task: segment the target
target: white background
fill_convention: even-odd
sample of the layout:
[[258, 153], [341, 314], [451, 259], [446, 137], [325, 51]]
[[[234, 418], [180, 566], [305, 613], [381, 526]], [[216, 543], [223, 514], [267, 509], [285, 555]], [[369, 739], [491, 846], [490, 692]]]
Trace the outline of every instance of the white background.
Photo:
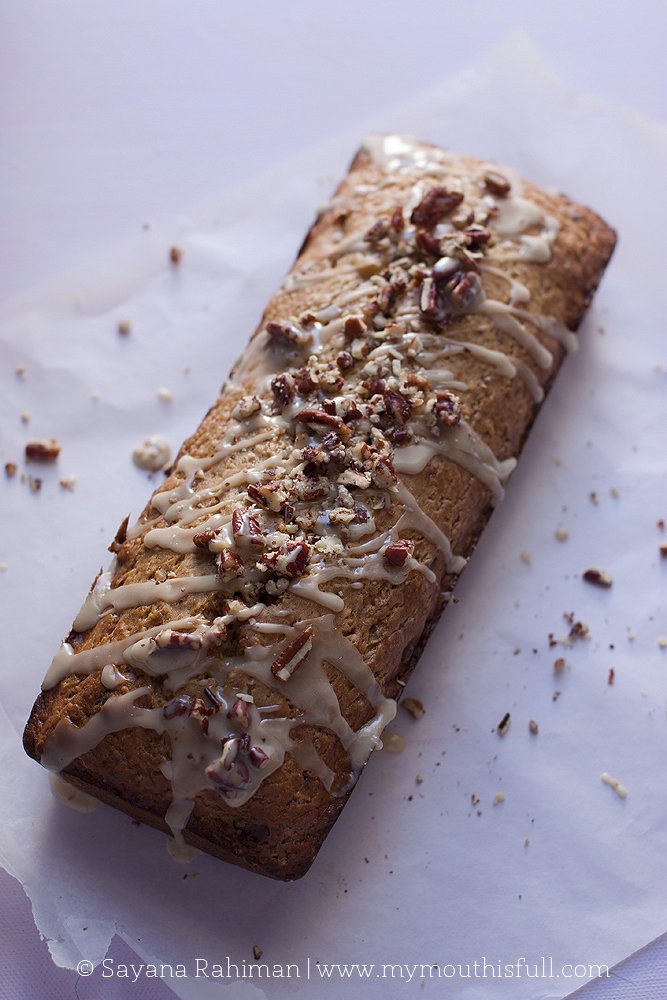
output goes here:
[[158, 223], [331, 137], [474, 62], [516, 25], [524, 27], [554, 70], [571, 86], [628, 106], [664, 123], [667, 115], [664, 61], [665, 17], [663, 5], [564, 4], [451, 4], [368, 2], [362, 6], [258, 3], [244, 7], [223, 3], [50, 3], [27, 0], [3, 11], [0, 44], [0, 93], [1, 109], [0, 206], [0, 300], [13, 296], [122, 240], [138, 235], [147, 220]]

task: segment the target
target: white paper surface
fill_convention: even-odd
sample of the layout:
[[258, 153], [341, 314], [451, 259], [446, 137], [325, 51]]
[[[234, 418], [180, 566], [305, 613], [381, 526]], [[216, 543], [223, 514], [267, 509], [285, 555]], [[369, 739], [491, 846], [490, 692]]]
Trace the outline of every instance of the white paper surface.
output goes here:
[[[657, 521], [667, 517], [665, 298], [665, 130], [633, 113], [572, 92], [555, 79], [528, 41], [517, 33], [474, 68], [205, 207], [1, 308], [2, 460], [19, 462], [19, 475], [3, 484], [2, 600], [6, 654], [0, 684], [4, 809], [0, 862], [23, 882], [56, 963], [100, 962], [115, 931], [148, 960], [186, 966], [187, 978], [165, 980], [181, 996], [264, 997], [406, 997], [424, 988], [433, 996], [528, 999], [563, 996], [586, 980], [590, 964], [611, 965], [665, 930], [667, 689], [665, 582], [667, 573]], [[536, 424], [506, 496], [486, 532], [407, 690], [428, 709], [418, 722], [402, 711], [391, 728], [407, 740], [404, 754], [377, 753], [307, 877], [292, 885], [277, 884], [203, 856], [185, 867], [171, 862], [162, 836], [105, 807], [82, 817], [51, 798], [47, 775], [21, 753], [19, 736], [45, 669], [102, 563], [119, 522], [140, 512], [153, 484], [131, 464], [132, 448], [151, 433], [165, 434], [175, 450], [200, 420], [291, 262], [318, 203], [329, 196], [366, 129], [401, 131], [513, 167], [590, 205], [619, 230], [619, 246], [581, 332], [581, 350], [569, 359]], [[22, 468], [23, 446], [29, 438], [54, 436], [63, 447], [55, 469]], [[568, 632], [564, 611], [587, 623], [592, 637], [565, 649], [547, 642]], [[197, 959], [237, 967], [246, 980], [195, 978]], [[606, 567], [615, 581], [608, 592], [581, 582], [590, 565]], [[584, 973], [530, 979], [517, 960], [542, 968], [557, 974], [563, 965], [585, 967]], [[325, 964], [374, 966], [368, 977], [321, 974]], [[247, 978], [255, 944], [276, 978]], [[625, 801], [599, 779], [607, 771], [628, 789]], [[42, 476], [42, 492], [32, 495], [20, 473]], [[168, 249], [176, 243], [185, 252], [177, 270], [168, 264]], [[508, 710], [513, 722], [504, 738], [492, 731]], [[69, 472], [78, 476], [72, 493], [57, 484]], [[116, 333], [121, 317], [133, 323], [129, 337]], [[157, 399], [161, 385], [174, 392], [173, 404]], [[570, 532], [565, 543], [553, 538], [559, 524]], [[561, 655], [568, 666], [555, 676], [552, 663]]]

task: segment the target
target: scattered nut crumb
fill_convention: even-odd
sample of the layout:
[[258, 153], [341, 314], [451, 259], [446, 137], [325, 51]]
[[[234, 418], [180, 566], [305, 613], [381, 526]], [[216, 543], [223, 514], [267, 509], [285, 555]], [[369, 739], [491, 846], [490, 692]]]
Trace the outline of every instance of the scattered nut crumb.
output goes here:
[[169, 253], [171, 263], [175, 265], [179, 264], [183, 254], [183, 251], [179, 248], [175, 246], [172, 246]]
[[616, 792], [623, 799], [627, 797], [627, 790], [621, 785], [617, 779], [613, 778], [606, 772], [601, 775], [601, 780], [612, 787]]
[[263, 954], [263, 950], [261, 949], [256, 945], [254, 946], [253, 947], [253, 953], [255, 960], [259, 960]]
[[662, 519], [657, 521], [657, 526], [659, 530], [664, 530], [665, 524], [664, 519], [663, 521]]
[[165, 387], [162, 387], [157, 390], [157, 396], [164, 402], [169, 403], [173, 401], [173, 395], [172, 391]]
[[505, 797], [504, 792], [498, 791], [495, 795], [493, 801], [494, 806], [504, 801]]
[[662, 635], [658, 637], [658, 646], [661, 648], [667, 648], [667, 637], [663, 635]]
[[552, 696], [552, 700], [553, 702], [557, 701], [557, 700], [561, 693], [560, 691], [555, 691], [553, 695]]
[[594, 505], [598, 505], [599, 504], [599, 500], [597, 495], [595, 491], [591, 491], [589, 495], [589, 499]]
[[612, 579], [609, 573], [603, 569], [595, 567], [591, 567], [583, 573], [583, 579], [588, 582], [595, 584], [601, 587], [608, 588], [612, 586]]
[[416, 777], [416, 782], [419, 784], [423, 783], [424, 779], [423, 775], [419, 774], [417, 774]]
[[157, 471], [165, 467], [169, 461], [171, 456], [171, 450], [168, 441], [160, 435], [153, 435], [135, 448], [132, 456], [134, 464], [141, 469], [149, 471]]
[[524, 841], [524, 845], [522, 846], [527, 847], [529, 844], [529, 838], [526, 838]]
[[96, 400], [100, 399], [100, 392], [97, 390], [92, 390], [91, 393], [91, 399]]
[[6, 571], [8, 567], [6, 562], [2, 562], [1, 564], [0, 562], [0, 571], [4, 572]]
[[569, 533], [567, 529], [563, 527], [558, 527], [555, 532], [556, 539], [562, 542], [568, 539]]
[[610, 494], [613, 498], [617, 498], [620, 497], [620, 492], [615, 488], [611, 488], [610, 490]]
[[615, 676], [615, 673], [614, 668], [610, 668], [608, 676], [608, 680], [607, 682], [609, 686], [613, 685]]
[[532, 718], [529, 722], [529, 729], [532, 734], [538, 734], [538, 725]]
[[26, 376], [27, 370], [25, 364], [17, 364], [15, 370], [18, 377], [24, 379]]
[[415, 719], [421, 718], [425, 712], [422, 702], [417, 699], [411, 697], [407, 697], [400, 702], [401, 706]]
[[119, 334], [124, 335], [128, 335], [131, 331], [131, 323], [129, 319], [122, 319], [118, 322], [117, 329]]
[[25, 410], [21, 412], [20, 417], [22, 422], [27, 424], [30, 420], [30, 414], [29, 412]]
[[31, 476], [28, 476], [28, 481], [31, 492], [35, 494], [41, 490], [42, 484], [42, 479]]
[[554, 672], [558, 673], [563, 670], [566, 664], [565, 658], [560, 657], [554, 661]]
[[385, 731], [382, 736], [382, 748], [391, 753], [400, 753], [404, 751], [406, 745], [403, 737], [395, 733]]
[[17, 467], [16, 463], [10, 461], [5, 464], [5, 473], [8, 478], [12, 478], [17, 472]]
[[528, 550], [522, 550], [520, 553], [520, 557], [527, 565], [531, 565], [532, 561], [532, 553]]
[[71, 491], [76, 483], [77, 479], [76, 475], [70, 473], [70, 475], [63, 477], [59, 480], [60, 486], [63, 488]]
[[667, 558], [667, 544], [664, 544], [660, 545], [659, 550], [661, 557], [666, 558]]
[[43, 439], [28, 442], [25, 448], [26, 461], [54, 461], [59, 455], [61, 448], [55, 439]]
[[502, 736], [506, 733], [509, 728], [511, 720], [510, 714], [508, 711], [503, 717], [497, 728], [498, 734]]

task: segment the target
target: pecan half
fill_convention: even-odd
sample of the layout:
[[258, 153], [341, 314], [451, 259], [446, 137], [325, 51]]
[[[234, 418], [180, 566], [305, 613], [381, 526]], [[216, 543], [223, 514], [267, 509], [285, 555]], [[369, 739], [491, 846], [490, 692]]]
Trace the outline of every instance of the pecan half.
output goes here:
[[458, 192], [450, 192], [442, 186], [437, 186], [427, 193], [420, 203], [416, 206], [411, 215], [411, 222], [418, 227], [429, 230], [434, 228], [441, 219], [459, 205], [463, 200], [463, 194]]
[[407, 539], [401, 539], [396, 542], [390, 544], [385, 551], [385, 558], [393, 565], [400, 567], [404, 566], [407, 560], [411, 557], [414, 550], [414, 541]]
[[274, 662], [271, 667], [272, 674], [279, 680], [285, 682], [289, 680], [296, 670], [307, 657], [312, 648], [313, 642], [313, 628], [310, 624], [306, 629], [291, 641]]

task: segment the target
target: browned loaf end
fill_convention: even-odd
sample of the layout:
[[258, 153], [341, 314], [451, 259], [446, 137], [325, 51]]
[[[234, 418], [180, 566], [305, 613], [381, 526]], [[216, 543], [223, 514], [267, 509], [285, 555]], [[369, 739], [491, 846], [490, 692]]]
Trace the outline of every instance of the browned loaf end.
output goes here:
[[197, 848], [276, 879], [297, 879], [308, 869], [395, 708], [397, 699], [514, 465], [539, 406], [566, 352], [576, 346], [575, 332], [612, 252], [616, 236], [597, 216], [560, 195], [548, 194], [511, 171], [395, 136], [370, 136], [336, 194], [310, 231], [295, 266], [270, 303], [248, 349], [218, 399], [135, 525], [118, 530], [111, 569], [99, 577], [51, 667], [24, 733], [27, 753], [74, 785]]

